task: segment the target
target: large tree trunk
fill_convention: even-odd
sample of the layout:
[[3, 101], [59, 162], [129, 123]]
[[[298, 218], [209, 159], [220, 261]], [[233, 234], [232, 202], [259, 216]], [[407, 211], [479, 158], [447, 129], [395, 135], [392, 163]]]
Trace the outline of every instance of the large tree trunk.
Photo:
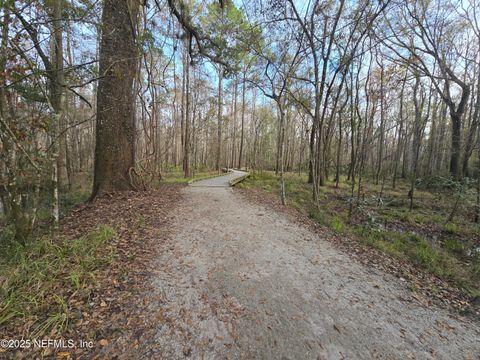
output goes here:
[[130, 177], [130, 173], [134, 166], [135, 123], [134, 118], [134, 101], [133, 84], [137, 67], [136, 30], [136, 22], [139, 5], [136, 0], [105, 0], [102, 19], [102, 37], [100, 47], [100, 78], [98, 87], [97, 104], [96, 137], [94, 179], [92, 198], [107, 192], [133, 189]]

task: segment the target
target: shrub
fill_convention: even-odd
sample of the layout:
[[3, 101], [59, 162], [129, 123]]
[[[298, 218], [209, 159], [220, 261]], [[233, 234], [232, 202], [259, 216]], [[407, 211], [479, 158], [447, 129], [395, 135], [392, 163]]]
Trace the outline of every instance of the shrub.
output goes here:
[[425, 266], [430, 269], [433, 269], [435, 266], [439, 255], [436, 249], [432, 248], [426, 241], [422, 240], [417, 244], [416, 251], [414, 258], [421, 264]]
[[344, 225], [340, 218], [336, 216], [335, 216], [330, 223], [330, 227], [334, 232], [338, 233], [342, 233], [344, 230]]

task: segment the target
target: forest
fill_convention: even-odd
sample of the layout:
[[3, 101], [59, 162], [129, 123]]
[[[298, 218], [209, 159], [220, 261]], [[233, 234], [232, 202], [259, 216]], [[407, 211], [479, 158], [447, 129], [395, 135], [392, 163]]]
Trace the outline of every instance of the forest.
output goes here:
[[[247, 173], [234, 190], [280, 209], [287, 208], [305, 216], [339, 242], [345, 253], [371, 251], [384, 262], [396, 261], [394, 275], [415, 290], [464, 316], [480, 317], [480, 2], [476, 0], [307, 0], [0, 0], [0, 270], [0, 333], [25, 336], [68, 333], [76, 320], [69, 298], [77, 296], [87, 303], [95, 297], [90, 282], [117, 260], [104, 249], [131, 245], [123, 227], [150, 226], [146, 215], [138, 214], [145, 200], [150, 216], [158, 204], [151, 194], [159, 194], [167, 219], [188, 183], [237, 170]], [[94, 212], [103, 224], [81, 231], [83, 213], [91, 207], [102, 206], [108, 210]], [[44, 289], [35, 299], [27, 296], [30, 288]], [[58, 276], [60, 285], [45, 282]], [[70, 265], [78, 272], [64, 273]], [[84, 223], [96, 220], [89, 214]], [[21, 324], [23, 331], [11, 332]], [[67, 241], [73, 235], [78, 242]]]

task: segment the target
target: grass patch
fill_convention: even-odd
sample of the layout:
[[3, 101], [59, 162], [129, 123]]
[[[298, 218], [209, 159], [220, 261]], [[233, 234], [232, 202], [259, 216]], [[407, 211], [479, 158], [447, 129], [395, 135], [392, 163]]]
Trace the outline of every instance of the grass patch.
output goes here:
[[473, 259], [472, 264], [467, 266], [456, 256], [456, 252], [461, 250], [461, 244], [457, 241], [451, 240], [442, 247], [433, 245], [420, 235], [411, 233], [403, 233], [379, 229], [375, 229], [367, 228], [362, 225], [358, 225], [355, 232], [357, 239], [379, 249], [384, 252], [399, 258], [408, 259], [419, 266], [442, 278], [454, 281], [464, 290], [467, 295], [473, 296], [479, 292], [478, 282], [480, 281], [479, 273], [477, 271], [480, 265], [480, 258]]
[[444, 225], [444, 231], [449, 234], [458, 234], [459, 230], [457, 224], [455, 223], [449, 222]]
[[5, 246], [0, 263], [0, 326], [6, 326], [12, 321], [20, 317], [31, 323], [29, 335], [33, 337], [40, 336], [46, 333], [60, 333], [67, 327], [73, 315], [68, 312], [67, 298], [75, 291], [82, 292], [82, 296], [88, 296], [97, 271], [112, 262], [114, 255], [113, 251], [104, 251], [104, 245], [117, 235], [113, 228], [103, 225], [85, 236], [73, 240], [65, 239], [53, 239], [49, 237], [43, 237], [30, 242], [23, 246], [14, 242]]
[[464, 244], [457, 239], [453, 238], [448, 238], [443, 242], [443, 247], [448, 251], [455, 254], [462, 255], [464, 254]]
[[343, 233], [345, 226], [341, 219], [337, 218], [339, 217], [334, 217], [330, 223], [330, 229], [337, 233]]

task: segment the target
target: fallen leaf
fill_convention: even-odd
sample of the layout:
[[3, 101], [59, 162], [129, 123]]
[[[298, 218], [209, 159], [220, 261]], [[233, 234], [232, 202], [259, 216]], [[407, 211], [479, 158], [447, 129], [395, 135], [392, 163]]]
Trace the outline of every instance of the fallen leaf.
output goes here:
[[101, 346], [105, 346], [108, 345], [108, 340], [104, 339], [101, 339], [99, 342], [99, 343]]
[[190, 356], [191, 352], [191, 348], [186, 346], [183, 349], [183, 354], [186, 356]]
[[344, 328], [343, 327], [343, 326], [335, 324], [333, 326], [336, 331], [340, 333], [342, 333]]
[[70, 352], [65, 352], [66, 351], [62, 352], [58, 352], [56, 356], [58, 360], [59, 359], [70, 359], [71, 357], [71, 356]]

